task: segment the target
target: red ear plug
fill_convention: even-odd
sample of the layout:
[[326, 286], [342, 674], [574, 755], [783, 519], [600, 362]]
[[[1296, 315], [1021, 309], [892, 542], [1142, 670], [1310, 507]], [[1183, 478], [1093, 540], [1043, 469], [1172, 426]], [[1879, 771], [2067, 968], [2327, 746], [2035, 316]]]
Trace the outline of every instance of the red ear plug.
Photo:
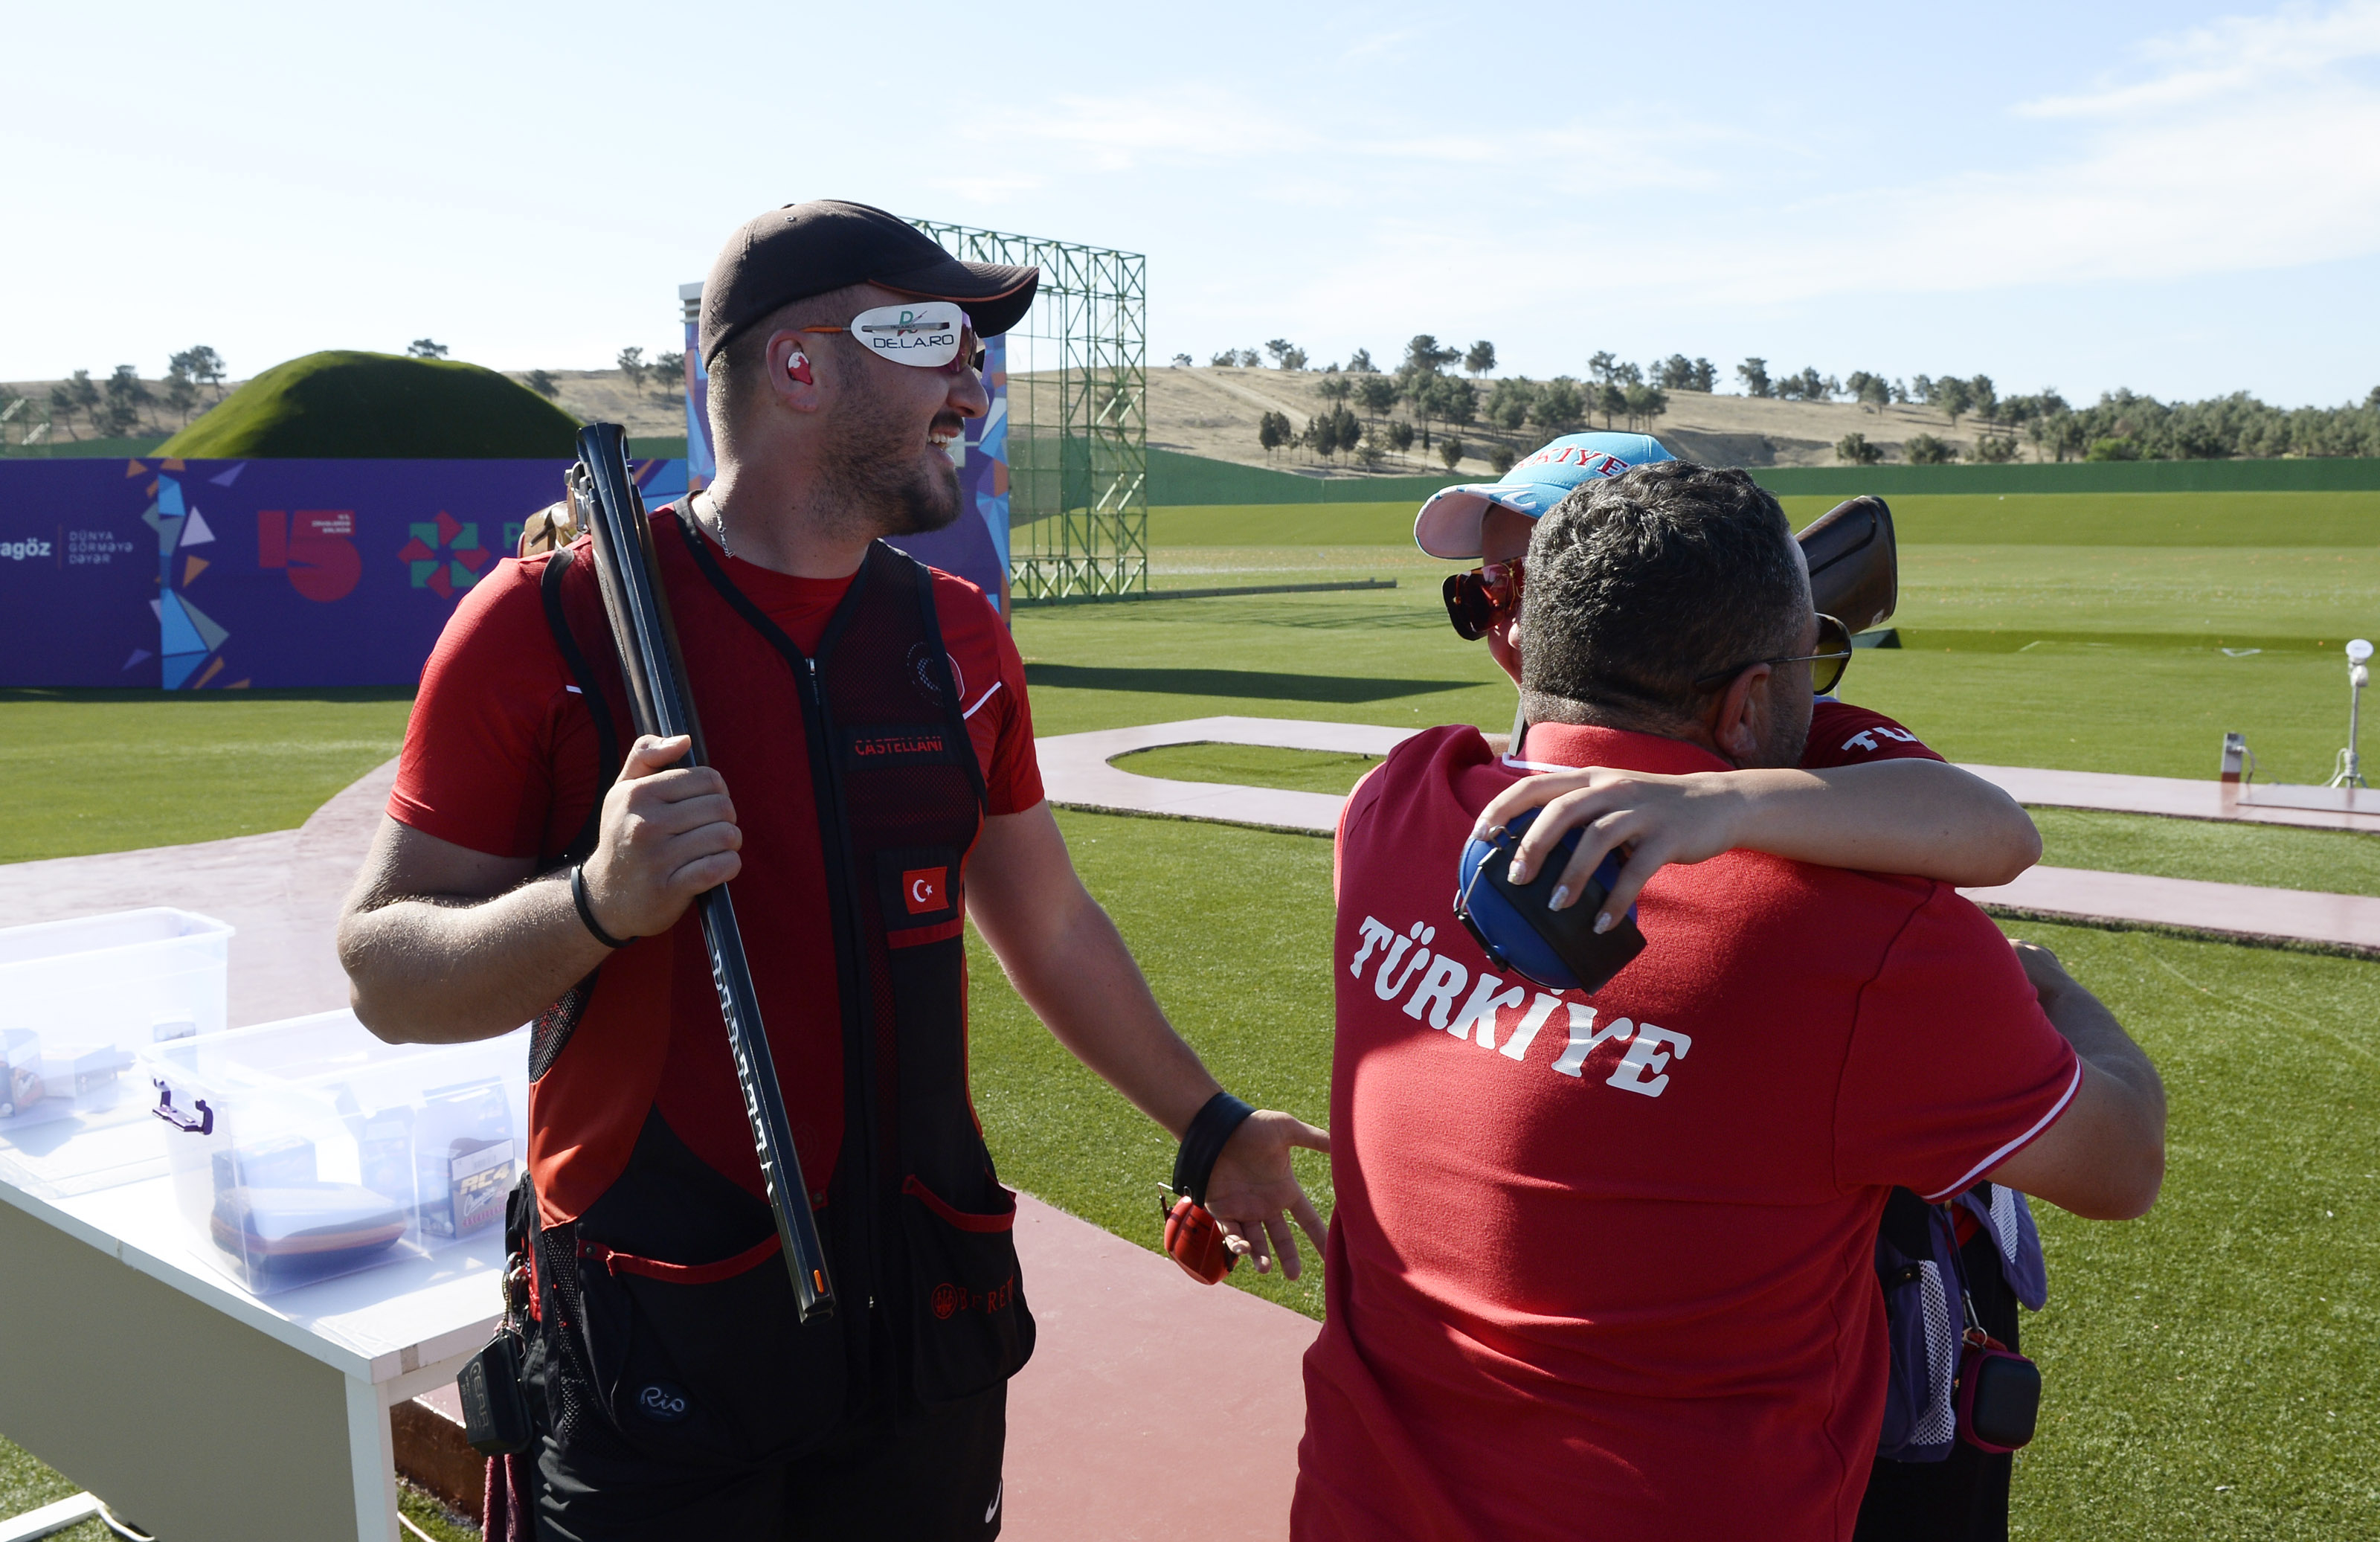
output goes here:
[[1163, 1237], [1166, 1250], [1188, 1275], [1205, 1284], [1219, 1283], [1237, 1262], [1237, 1256], [1226, 1245], [1220, 1227], [1211, 1213], [1184, 1195], [1164, 1216]]
[[807, 384], [814, 383], [809, 363], [805, 353], [797, 349], [789, 355], [786, 366], [788, 376], [794, 381]]

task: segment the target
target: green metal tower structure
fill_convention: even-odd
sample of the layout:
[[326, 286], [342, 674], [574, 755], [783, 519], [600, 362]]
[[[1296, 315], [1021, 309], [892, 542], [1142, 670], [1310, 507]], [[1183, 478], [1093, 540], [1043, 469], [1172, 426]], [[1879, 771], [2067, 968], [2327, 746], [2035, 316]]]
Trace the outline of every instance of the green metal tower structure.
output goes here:
[[1118, 596], [1148, 589], [1146, 259], [1141, 254], [918, 219], [910, 222], [962, 259], [1038, 267], [1043, 274], [1028, 316], [1007, 334], [1012, 592], [1014, 601]]

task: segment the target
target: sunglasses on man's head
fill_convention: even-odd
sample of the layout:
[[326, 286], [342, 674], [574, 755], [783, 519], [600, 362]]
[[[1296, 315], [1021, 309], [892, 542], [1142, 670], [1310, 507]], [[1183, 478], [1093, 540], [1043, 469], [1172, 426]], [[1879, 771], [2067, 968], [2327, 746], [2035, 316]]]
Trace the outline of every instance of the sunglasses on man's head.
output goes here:
[[965, 311], [953, 301], [927, 301], [873, 309], [860, 313], [846, 326], [817, 325], [799, 328], [805, 334], [847, 334], [880, 357], [906, 366], [954, 372], [963, 359], [966, 367], [980, 370], [988, 353]]
[[1852, 636], [1846, 625], [1835, 617], [1822, 613], [1816, 616], [1818, 626], [1816, 651], [1810, 655], [1749, 661], [1694, 681], [1695, 689], [1708, 689], [1730, 680], [1744, 670], [1761, 663], [1776, 666], [1794, 662], [1808, 662], [1811, 666], [1813, 694], [1825, 695], [1834, 691], [1846, 671], [1853, 651]]
[[1475, 641], [1486, 636], [1498, 613], [1510, 607], [1518, 597], [1521, 583], [1522, 559], [1515, 558], [1504, 563], [1486, 565], [1471, 571], [1448, 576], [1441, 588], [1451, 627], [1465, 640]]

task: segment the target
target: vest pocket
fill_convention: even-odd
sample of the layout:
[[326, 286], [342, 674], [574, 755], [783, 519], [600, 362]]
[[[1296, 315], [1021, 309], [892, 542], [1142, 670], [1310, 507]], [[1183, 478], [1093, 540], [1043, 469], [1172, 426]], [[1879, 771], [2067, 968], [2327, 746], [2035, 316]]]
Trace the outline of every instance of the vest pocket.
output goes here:
[[1024, 1300], [1014, 1237], [1015, 1196], [995, 1183], [990, 1184], [998, 1208], [989, 1213], [958, 1210], [913, 1174], [905, 1179], [901, 1202], [914, 1283], [910, 1302], [912, 1356], [917, 1395], [929, 1403], [952, 1402], [985, 1392], [1015, 1374], [1028, 1361], [1035, 1343], [1035, 1326]]
[[583, 1242], [579, 1260], [582, 1330], [596, 1395], [617, 1430], [642, 1454], [678, 1462], [747, 1463], [793, 1451], [823, 1437], [844, 1415], [846, 1381], [844, 1336], [833, 1317], [800, 1326], [790, 1280], [773, 1233], [747, 1252], [707, 1265], [683, 1265], [645, 1258]]

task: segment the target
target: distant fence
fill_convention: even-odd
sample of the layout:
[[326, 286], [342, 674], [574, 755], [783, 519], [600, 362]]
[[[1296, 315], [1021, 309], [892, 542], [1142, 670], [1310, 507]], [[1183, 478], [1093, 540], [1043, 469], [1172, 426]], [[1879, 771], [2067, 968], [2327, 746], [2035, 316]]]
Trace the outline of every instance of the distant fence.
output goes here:
[[[152, 458], [0, 460], [0, 686], [199, 688], [396, 686], [414, 683], [459, 599], [515, 550], [525, 517], [559, 497], [565, 462], [555, 460], [164, 460]], [[1003, 567], [981, 517], [900, 543], [918, 557], [1001, 594]], [[683, 495], [685, 461], [644, 460], [635, 470], [650, 506]]]
[[1848, 497], [1866, 492], [1881, 496], [2181, 492], [2380, 492], [2380, 459], [2341, 458], [2202, 460], [1921, 466], [1898, 465], [1749, 468], [1755, 480], [1775, 494]]

